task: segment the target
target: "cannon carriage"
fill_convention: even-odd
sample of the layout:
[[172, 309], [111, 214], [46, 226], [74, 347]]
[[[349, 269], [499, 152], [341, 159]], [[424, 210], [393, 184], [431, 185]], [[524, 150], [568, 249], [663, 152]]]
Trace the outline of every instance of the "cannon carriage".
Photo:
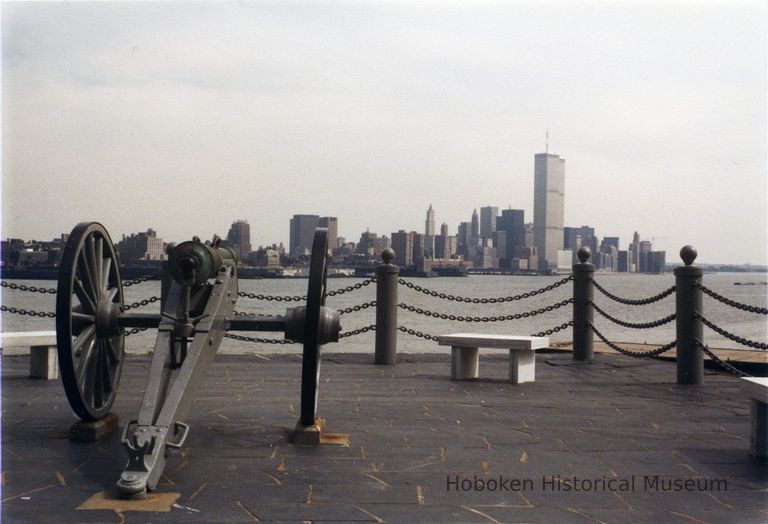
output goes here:
[[133, 328], [155, 328], [157, 336], [139, 415], [125, 425], [121, 441], [128, 454], [128, 462], [116, 486], [125, 496], [139, 496], [156, 487], [170, 450], [182, 448], [191, 429], [185, 420], [192, 400], [227, 331], [261, 331], [284, 332], [285, 338], [303, 344], [300, 427], [312, 426], [316, 421], [321, 348], [323, 344], [337, 341], [340, 330], [339, 313], [325, 307], [328, 239], [327, 229], [319, 228], [314, 233], [306, 304], [288, 309], [283, 316], [251, 315], [234, 315], [238, 295], [237, 254], [215, 241], [204, 243], [197, 239], [169, 246], [167, 261], [163, 263], [160, 314], [126, 312], [120, 272], [114, 247], [107, 230], [97, 222], [82, 222], [73, 229], [63, 252], [57, 291], [56, 326], [60, 371], [67, 398], [75, 414], [85, 421], [97, 421], [108, 414], [117, 394], [124, 357], [125, 330]]

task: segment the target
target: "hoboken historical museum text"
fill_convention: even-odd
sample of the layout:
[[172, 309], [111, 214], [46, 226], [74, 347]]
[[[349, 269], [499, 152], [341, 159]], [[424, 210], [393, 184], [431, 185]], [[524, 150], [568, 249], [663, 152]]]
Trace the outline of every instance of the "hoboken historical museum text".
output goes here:
[[636, 491], [655, 492], [707, 492], [728, 491], [727, 479], [706, 478], [672, 477], [653, 475], [622, 477], [589, 477], [549, 475], [534, 479], [499, 476], [495, 477], [464, 477], [457, 475], [447, 475], [446, 480], [446, 490], [460, 492], [480, 492], [484, 491], [495, 492], [515, 491], [530, 492], [534, 491], [553, 492], [632, 492]]

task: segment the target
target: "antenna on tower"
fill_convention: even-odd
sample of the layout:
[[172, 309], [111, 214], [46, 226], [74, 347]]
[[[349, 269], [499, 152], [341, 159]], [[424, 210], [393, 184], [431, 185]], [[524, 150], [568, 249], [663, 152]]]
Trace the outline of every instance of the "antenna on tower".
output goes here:
[[547, 155], [548, 153], [548, 128], [547, 126], [546, 133], [546, 138], [545, 151]]

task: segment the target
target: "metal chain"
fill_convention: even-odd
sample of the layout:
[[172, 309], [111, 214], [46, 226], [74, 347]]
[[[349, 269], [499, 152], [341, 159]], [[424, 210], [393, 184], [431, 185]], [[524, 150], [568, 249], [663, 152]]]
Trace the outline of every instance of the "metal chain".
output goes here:
[[699, 282], [695, 282], [695, 286], [708, 295], [718, 301], [734, 308], [758, 314], [768, 315], [768, 308], [749, 305], [737, 302], [720, 295]]
[[150, 304], [161, 300], [161, 297], [157, 296], [155, 296], [145, 299], [129, 304], [123, 306], [123, 311], [125, 311], [143, 306], [149, 305]]
[[419, 314], [439, 319], [463, 322], [490, 322], [514, 320], [531, 317], [560, 308], [573, 302], [573, 297], [549, 306], [528, 312], [502, 316], [482, 317], [467, 317], [459, 315], [446, 314], [426, 310], [413, 306], [398, 302], [397, 307]]
[[625, 355], [638, 358], [656, 356], [668, 351], [676, 346], [676, 341], [673, 341], [656, 349], [646, 352], [641, 352], [629, 350], [621, 347], [611, 342], [603, 335], [596, 328], [591, 322], [587, 321], [587, 324], [601, 340], [614, 350]]
[[768, 350], [768, 344], [764, 343], [761, 343], [746, 339], [733, 334], [715, 325], [699, 313], [694, 310], [694, 316], [700, 320], [711, 329], [726, 338], [743, 345], [760, 350]]
[[362, 334], [367, 332], [376, 330], [376, 324], [372, 324], [367, 326], [350, 331], [341, 333], [338, 335], [339, 339], [346, 338]]
[[371, 284], [372, 283], [376, 282], [376, 278], [370, 278], [359, 283], [352, 285], [336, 290], [327, 292], [325, 296], [335, 296], [339, 295], [360, 289]]
[[725, 361], [716, 356], [709, 348], [700, 341], [698, 339], [694, 339], [694, 343], [706, 354], [709, 356], [711, 360], [719, 365], [726, 370], [741, 377], [750, 377], [752, 376], [738, 369], [729, 363]]
[[256, 338], [232, 334], [230, 333], [225, 333], [224, 337], [236, 340], [243, 341], [258, 343], [263, 343], [280, 345], [297, 343], [296, 341], [289, 339]]
[[56, 314], [53, 312], [47, 312], [28, 310], [20, 308], [10, 307], [3, 305], [0, 307], [0, 311], [9, 313], [22, 315], [36, 317], [51, 318], [55, 318]]
[[423, 333], [419, 331], [408, 328], [404, 326], [398, 326], [398, 330], [405, 333], [421, 338], [434, 341], [438, 341], [438, 337], [433, 335]]
[[643, 299], [625, 299], [612, 294], [597, 283], [592, 277], [588, 277], [591, 282], [593, 283], [596, 288], [609, 298], [617, 302], [627, 305], [637, 306], [650, 304], [661, 300], [675, 292], [677, 286], [673, 286], [657, 295]]
[[249, 293], [240, 291], [242, 292], [238, 292], [238, 296], [243, 297], [259, 300], [274, 301], [281, 302], [302, 301], [306, 301], [306, 296], [282, 296], [268, 295]]
[[139, 328], [133, 328], [125, 332], [125, 337], [145, 331], [149, 329], [148, 327], [143, 327]]
[[599, 313], [607, 319], [615, 323], [624, 327], [636, 329], [648, 329], [660, 326], [668, 323], [676, 319], [676, 314], [672, 314], [659, 320], [642, 323], [632, 323], [623, 321], [615, 318], [607, 313], [591, 300], [587, 300], [594, 308]]
[[56, 294], [56, 288], [39, 288], [35, 286], [28, 286], [21, 284], [16, 284], [11, 282], [5, 281], [0, 281], [0, 287], [24, 291], [47, 294]]
[[376, 307], [376, 301], [371, 301], [366, 303], [342, 309], [337, 311], [340, 316], [346, 314], [363, 310], [372, 307]]
[[147, 281], [160, 278], [163, 275], [160, 273], [155, 273], [157, 274], [148, 275], [130, 280], [122, 281], [122, 287], [129, 287], [135, 285], [140, 284]]
[[493, 298], [477, 298], [457, 296], [430, 290], [407, 281], [402, 278], [398, 279], [398, 283], [404, 286], [412, 289], [418, 292], [442, 299], [459, 302], [473, 303], [477, 304], [500, 303], [525, 299], [550, 291], [564, 284], [573, 279], [573, 275], [569, 275], [568, 277], [543, 288], [513, 296]]
[[532, 334], [529, 336], [537, 337], [541, 337], [548, 336], [567, 328], [574, 325], [572, 320], [560, 325], [544, 331], [538, 333]]

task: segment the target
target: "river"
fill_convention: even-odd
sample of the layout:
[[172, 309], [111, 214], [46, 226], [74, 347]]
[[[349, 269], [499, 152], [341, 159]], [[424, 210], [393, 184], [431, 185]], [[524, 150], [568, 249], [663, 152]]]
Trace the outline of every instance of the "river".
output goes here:
[[[434, 335], [461, 332], [473, 332], [528, 335], [549, 329], [571, 319], [571, 304], [536, 316], [509, 321], [486, 323], [467, 323], [433, 318], [398, 309], [398, 325]], [[553, 290], [525, 300], [492, 304], [472, 304], [444, 301], [399, 285], [398, 301], [434, 312], [466, 316], [497, 316], [528, 312], [571, 298], [573, 284], [569, 282]], [[564, 277], [488, 276], [472, 276], [465, 278], [406, 279], [415, 284], [438, 292], [469, 297], [501, 297], [515, 295], [547, 286]], [[703, 285], [737, 302], [768, 308], [768, 289], [765, 273], [714, 273], [703, 275]], [[751, 340], [766, 342], [768, 335], [766, 316], [742, 311], [724, 305], [704, 295], [704, 317], [735, 334]], [[610, 292], [624, 298], [643, 298], [660, 293], [674, 284], [673, 274], [652, 275], [597, 273], [595, 279]], [[617, 304], [595, 289], [595, 302], [616, 318], [635, 323], [657, 320], [675, 312], [675, 294], [653, 304], [636, 307]], [[675, 339], [675, 322], [647, 330], [628, 329], [612, 323], [595, 312], [595, 324], [611, 341], [665, 344]], [[307, 279], [275, 279], [239, 281], [240, 291], [269, 295], [302, 295], [306, 293]], [[5, 306], [41, 311], [55, 311], [55, 295], [25, 292], [3, 288], [2, 302]], [[19, 331], [55, 330], [54, 319], [23, 316], [7, 313], [2, 316], [2, 332]], [[261, 344], [225, 339], [220, 350], [224, 353], [263, 353], [299, 351], [301, 346]], [[355, 291], [328, 298], [326, 306], [340, 309], [375, 300], [375, 283]], [[327, 352], [373, 352], [375, 333], [369, 332], [325, 346]], [[248, 313], [283, 314], [286, 308], [299, 303], [261, 301], [240, 297], [235, 310]], [[435, 352], [437, 344], [400, 332], [397, 351], [405, 353]], [[342, 315], [342, 332], [375, 323], [375, 308]], [[126, 351], [133, 353], [146, 353], [154, 346], [155, 331], [149, 330], [126, 338]], [[159, 281], [152, 281], [125, 288], [125, 302], [131, 303], [160, 293]], [[704, 326], [704, 342], [712, 347], [743, 348]], [[329, 279], [328, 288], [333, 290], [351, 285], [363, 279]], [[13, 283], [51, 288], [57, 284], [53, 281], [17, 280]], [[551, 335], [551, 341], [571, 341], [571, 328]], [[239, 333], [246, 336], [283, 338], [279, 333]], [[159, 312], [159, 304], [155, 303], [137, 310], [143, 312]]]

